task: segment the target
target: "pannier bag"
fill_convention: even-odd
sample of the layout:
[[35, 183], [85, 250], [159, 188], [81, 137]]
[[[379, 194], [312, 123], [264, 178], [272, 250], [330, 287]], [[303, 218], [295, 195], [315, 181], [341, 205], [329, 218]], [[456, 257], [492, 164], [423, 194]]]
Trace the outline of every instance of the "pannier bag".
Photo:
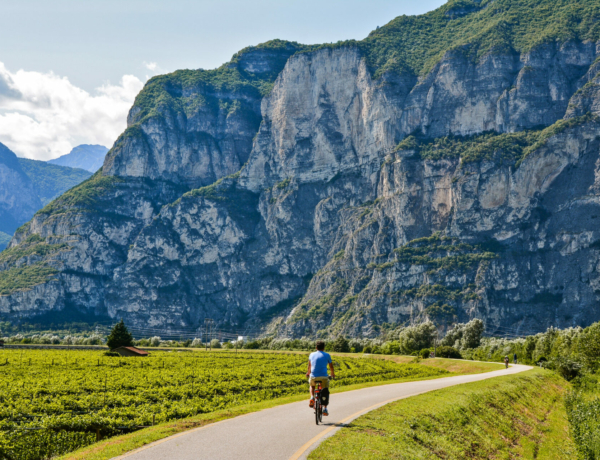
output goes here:
[[324, 406], [328, 406], [329, 402], [329, 394], [330, 396], [329, 389], [327, 388], [323, 389], [322, 389], [320, 394], [321, 398], [321, 404]]

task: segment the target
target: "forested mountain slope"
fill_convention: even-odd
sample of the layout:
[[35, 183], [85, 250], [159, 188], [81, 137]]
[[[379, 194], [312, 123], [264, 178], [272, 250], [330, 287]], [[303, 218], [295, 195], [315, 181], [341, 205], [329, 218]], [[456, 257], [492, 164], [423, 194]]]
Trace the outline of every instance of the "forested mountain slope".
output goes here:
[[43, 206], [64, 193], [67, 190], [81, 183], [93, 175], [88, 171], [82, 169], [56, 165], [41, 161], [19, 158], [18, 160], [21, 168], [30, 179], [33, 185], [37, 195]]
[[15, 230], [21, 225], [31, 219], [35, 212], [42, 207], [41, 203], [29, 178], [22, 168], [16, 155], [4, 145], [0, 143], [0, 232], [12, 235]]
[[103, 169], [41, 210], [19, 230], [0, 258], [1, 316], [16, 319], [62, 311], [124, 318], [130, 323], [164, 327], [199, 326], [209, 316], [223, 328], [255, 327], [279, 335], [377, 335], [379, 330], [429, 318], [441, 326], [475, 317], [484, 318], [490, 331], [499, 326], [527, 331], [599, 321], [600, 205], [600, 92], [600, 1], [524, 0], [458, 0], [420, 17], [398, 17], [360, 41], [310, 47], [278, 40], [242, 50], [218, 70], [182, 70], [151, 79], [137, 97], [128, 117], [128, 127], [106, 156]]

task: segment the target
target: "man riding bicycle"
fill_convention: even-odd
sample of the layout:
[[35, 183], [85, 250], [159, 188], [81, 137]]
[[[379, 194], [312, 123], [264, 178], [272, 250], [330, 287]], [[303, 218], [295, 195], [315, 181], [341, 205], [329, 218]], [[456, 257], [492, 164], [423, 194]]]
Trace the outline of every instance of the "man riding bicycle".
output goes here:
[[[331, 357], [328, 353], [324, 352], [325, 344], [323, 341], [316, 341], [316, 351], [310, 354], [309, 358], [308, 369], [306, 375], [309, 379], [310, 394], [311, 398], [309, 402], [309, 407], [314, 407], [314, 396], [315, 386], [317, 382], [321, 382], [321, 388], [326, 390], [329, 386], [329, 379], [327, 371], [327, 367], [328, 365], [331, 372], [331, 378], [334, 379], [335, 375], [334, 368]], [[329, 415], [326, 406], [323, 406], [323, 415], [325, 416]]]

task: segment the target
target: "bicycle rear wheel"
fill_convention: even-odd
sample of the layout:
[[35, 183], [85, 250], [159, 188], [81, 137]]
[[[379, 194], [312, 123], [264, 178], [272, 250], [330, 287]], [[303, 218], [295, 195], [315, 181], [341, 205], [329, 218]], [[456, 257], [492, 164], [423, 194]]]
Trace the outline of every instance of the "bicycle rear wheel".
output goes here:
[[323, 423], [322, 422], [323, 410], [321, 405], [319, 405], [319, 412], [318, 414], [319, 422]]
[[317, 426], [319, 423], [319, 419], [320, 419], [319, 415], [321, 411], [320, 403], [318, 399], [316, 399], [314, 409], [315, 407], [315, 421]]

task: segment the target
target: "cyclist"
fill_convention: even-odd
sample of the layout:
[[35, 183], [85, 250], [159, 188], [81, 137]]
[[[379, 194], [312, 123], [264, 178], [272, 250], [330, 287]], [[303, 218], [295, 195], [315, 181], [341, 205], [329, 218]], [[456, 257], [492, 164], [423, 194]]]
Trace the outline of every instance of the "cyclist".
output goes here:
[[510, 367], [509, 366], [509, 360], [508, 356], [505, 356], [504, 361], [506, 368]]
[[[331, 372], [331, 378], [334, 379], [335, 375], [334, 369], [331, 357], [328, 353], [324, 352], [325, 344], [323, 341], [316, 341], [316, 351], [310, 354], [308, 362], [308, 369], [306, 375], [309, 379], [310, 395], [309, 407], [314, 407], [314, 392], [316, 383], [321, 381], [321, 388], [326, 390], [329, 386], [329, 380], [327, 370], [328, 365]], [[329, 415], [326, 406], [323, 406], [323, 415], [325, 416]]]

